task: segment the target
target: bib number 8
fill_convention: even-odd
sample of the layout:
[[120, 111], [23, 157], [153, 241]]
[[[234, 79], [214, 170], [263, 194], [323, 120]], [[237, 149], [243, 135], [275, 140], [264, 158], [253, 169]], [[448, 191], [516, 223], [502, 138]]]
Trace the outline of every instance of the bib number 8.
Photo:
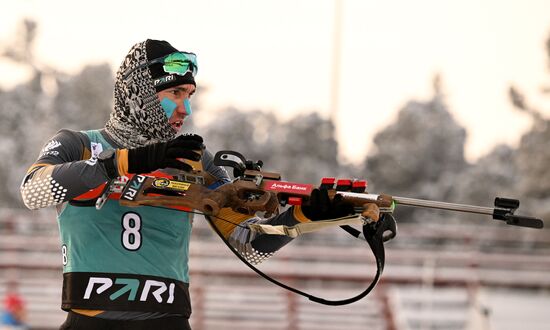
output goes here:
[[131, 251], [135, 251], [139, 249], [141, 245], [142, 240], [141, 235], [141, 217], [136, 213], [132, 212], [128, 212], [123, 215], [122, 220], [122, 229], [123, 227], [122, 236], [122, 244], [124, 248]]

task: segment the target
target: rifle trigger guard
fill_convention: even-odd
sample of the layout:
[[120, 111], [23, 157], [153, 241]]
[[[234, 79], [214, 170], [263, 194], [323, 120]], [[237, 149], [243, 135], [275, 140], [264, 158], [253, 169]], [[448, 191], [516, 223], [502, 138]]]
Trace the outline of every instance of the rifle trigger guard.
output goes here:
[[262, 190], [256, 186], [253, 182], [242, 180], [237, 180], [231, 185], [224, 185], [215, 190], [215, 192], [220, 193], [225, 199], [222, 204], [226, 207], [230, 207], [235, 211], [240, 213], [252, 215], [257, 212], [265, 212], [269, 214], [277, 213], [279, 205], [277, 195], [272, 192]]

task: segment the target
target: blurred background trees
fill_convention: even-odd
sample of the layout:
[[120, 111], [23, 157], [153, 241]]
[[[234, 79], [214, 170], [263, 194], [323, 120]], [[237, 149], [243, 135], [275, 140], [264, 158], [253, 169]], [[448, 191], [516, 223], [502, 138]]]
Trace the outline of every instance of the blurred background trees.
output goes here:
[[[542, 117], [541, 112], [530, 105], [517, 87], [510, 87], [511, 101], [517, 109], [531, 115], [533, 122], [531, 130], [524, 135], [518, 148], [501, 145], [474, 163], [469, 163], [464, 159], [465, 128], [455, 121], [446, 103], [442, 85], [443, 78], [435, 76], [433, 98], [424, 101], [412, 100], [403, 107], [393, 123], [379, 131], [374, 140], [374, 147], [360, 166], [342, 164], [337, 157], [338, 143], [335, 138], [334, 122], [315, 113], [301, 114], [288, 121], [282, 121], [273, 114], [259, 110], [247, 111], [229, 106], [216, 113], [216, 119], [208, 123], [196, 123], [192, 117], [185, 129], [203, 135], [210, 150], [232, 149], [241, 152], [250, 159], [264, 161], [266, 170], [282, 172], [284, 179], [316, 183], [324, 176], [345, 176], [364, 177], [369, 180], [369, 190], [407, 196], [487, 205], [495, 195], [521, 197], [527, 207], [544, 207], [547, 219], [550, 214], [550, 150], [547, 146], [550, 136], [549, 120]], [[79, 73], [70, 75], [44, 65], [33, 54], [33, 44], [37, 26], [33, 21], [26, 20], [22, 24], [18, 39], [12, 44], [0, 46], [0, 55], [16, 65], [27, 66], [32, 72], [31, 79], [9, 90], [0, 90], [0, 179], [4, 184], [5, 189], [0, 190], [0, 207], [23, 207], [19, 194], [19, 184], [27, 168], [36, 158], [44, 142], [60, 128], [68, 128], [80, 130], [103, 127], [112, 106], [113, 73], [108, 64], [84, 66]], [[200, 94], [206, 92], [202, 86], [193, 102], [194, 113], [214, 110], [202, 108]], [[421, 216], [403, 209], [399, 221], [413, 220]], [[550, 37], [546, 43], [550, 62]]]
[[0, 46], [0, 55], [14, 64], [27, 67], [31, 72], [31, 79], [10, 90], [0, 90], [0, 179], [6, 188], [0, 190], [0, 206], [23, 207], [18, 191], [23, 175], [36, 158], [45, 141], [61, 128], [84, 129], [102, 127], [109, 115], [112, 102], [112, 93], [114, 84], [112, 72], [108, 64], [84, 67], [81, 72], [74, 75], [67, 75], [45, 65], [34, 55], [33, 48], [37, 26], [32, 20], [24, 20], [20, 27], [19, 38], [12, 44]]

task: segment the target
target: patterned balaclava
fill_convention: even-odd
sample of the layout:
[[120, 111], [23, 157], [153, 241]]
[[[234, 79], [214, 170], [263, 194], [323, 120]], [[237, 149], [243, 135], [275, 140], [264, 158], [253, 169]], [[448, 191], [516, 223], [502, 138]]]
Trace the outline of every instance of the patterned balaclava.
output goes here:
[[133, 46], [117, 71], [114, 90], [114, 108], [106, 125], [105, 129], [111, 138], [120, 146], [126, 148], [135, 148], [158, 142], [164, 142], [175, 138], [177, 132], [169, 125], [167, 116], [160, 103], [156, 94], [158, 91], [184, 83], [190, 83], [195, 84], [193, 77], [190, 73], [183, 76], [175, 76], [171, 83], [154, 88], [153, 80], [167, 74], [162, 69], [162, 64], [146, 65], [149, 61], [178, 51], [167, 42], [149, 39]]

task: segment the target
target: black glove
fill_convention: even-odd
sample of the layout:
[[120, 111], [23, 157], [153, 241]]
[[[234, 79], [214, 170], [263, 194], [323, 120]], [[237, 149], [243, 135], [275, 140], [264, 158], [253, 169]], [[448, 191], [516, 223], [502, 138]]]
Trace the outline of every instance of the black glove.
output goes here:
[[354, 214], [355, 212], [353, 205], [349, 203], [344, 202], [341, 195], [336, 195], [332, 201], [330, 200], [327, 189], [314, 189], [311, 194], [309, 204], [301, 207], [303, 214], [309, 219], [314, 221], [317, 220], [324, 220], [338, 218]]
[[128, 150], [128, 173], [137, 173], [135, 174], [148, 173], [160, 169], [169, 167], [186, 171], [191, 171], [193, 167], [176, 159], [182, 158], [194, 161], [200, 160], [201, 156], [198, 152], [204, 147], [202, 138], [198, 135], [182, 135], [168, 142], [157, 143], [138, 148]]

